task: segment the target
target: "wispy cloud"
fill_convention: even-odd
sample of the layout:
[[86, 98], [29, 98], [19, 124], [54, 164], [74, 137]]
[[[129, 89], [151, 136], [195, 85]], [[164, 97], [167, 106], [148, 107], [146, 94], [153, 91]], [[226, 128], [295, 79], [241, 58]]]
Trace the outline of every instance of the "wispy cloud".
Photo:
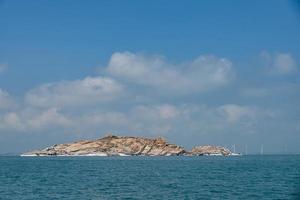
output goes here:
[[227, 120], [230, 122], [236, 122], [243, 118], [253, 118], [256, 116], [256, 112], [255, 109], [247, 106], [243, 106], [232, 104], [229, 104], [221, 106], [219, 108], [220, 113], [225, 117], [226, 121]]
[[291, 74], [297, 71], [297, 69], [298, 71], [296, 62], [290, 53], [280, 53], [272, 54], [266, 51], [263, 51], [261, 54], [262, 57], [265, 62], [269, 68], [269, 72], [273, 74], [282, 75]]
[[0, 64], [0, 74], [5, 71], [8, 65], [6, 64]]
[[122, 94], [123, 90], [122, 86], [116, 81], [110, 78], [104, 77], [87, 77], [81, 80], [69, 81], [63, 81], [54, 83], [44, 84], [40, 86], [29, 91], [26, 95], [26, 101], [33, 106], [49, 107], [54, 106], [60, 107], [69, 106], [81, 106], [88, 105], [97, 104], [101, 102], [109, 102], [117, 98]]
[[4, 129], [5, 130], [17, 130], [22, 132], [31, 131], [36, 131], [43, 130], [52, 129], [56, 127], [63, 127], [70, 126], [72, 122], [71, 120], [67, 118], [64, 114], [60, 113], [58, 109], [54, 108], [51, 108], [43, 110], [35, 110], [30, 108], [26, 108], [18, 111], [10, 112], [9, 112], [1, 116], [0, 117], [0, 128]]
[[13, 99], [10, 94], [6, 91], [5, 91], [0, 88], [0, 110], [3, 109], [8, 109], [12, 108], [15, 104], [14, 100]]

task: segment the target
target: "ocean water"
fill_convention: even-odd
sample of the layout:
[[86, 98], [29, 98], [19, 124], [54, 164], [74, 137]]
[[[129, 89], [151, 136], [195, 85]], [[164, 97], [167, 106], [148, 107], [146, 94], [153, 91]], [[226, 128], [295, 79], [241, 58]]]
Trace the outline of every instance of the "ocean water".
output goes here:
[[45, 199], [57, 200], [68, 199], [76, 200], [91, 199], [300, 199], [300, 155], [292, 155], [278, 156], [274, 155], [266, 156], [249, 156], [236, 157], [112, 157], [20, 157], [16, 156], [8, 157], [0, 157], [0, 199], [14, 199], [18, 200]]

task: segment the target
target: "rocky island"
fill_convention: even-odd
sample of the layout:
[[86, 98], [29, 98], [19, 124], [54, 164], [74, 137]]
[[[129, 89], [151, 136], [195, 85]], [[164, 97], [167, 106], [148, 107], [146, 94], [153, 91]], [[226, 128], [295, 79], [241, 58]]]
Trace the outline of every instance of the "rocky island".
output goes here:
[[201, 146], [195, 147], [190, 151], [186, 151], [183, 147], [173, 144], [168, 143], [165, 139], [161, 138], [161, 137], [153, 139], [141, 137], [135, 137], [121, 136], [109, 135], [100, 139], [92, 140], [84, 140], [71, 143], [59, 144], [54, 145], [41, 150], [32, 151], [23, 154], [20, 156], [178, 156], [183, 155], [187, 156], [212, 155], [222, 155], [226, 156], [231, 154], [230, 150], [223, 147], [213, 146]]
[[193, 148], [191, 152], [192, 155], [222, 155], [226, 156], [234, 154], [228, 149], [223, 147], [217, 146], [206, 145], [204, 146], [198, 146]]

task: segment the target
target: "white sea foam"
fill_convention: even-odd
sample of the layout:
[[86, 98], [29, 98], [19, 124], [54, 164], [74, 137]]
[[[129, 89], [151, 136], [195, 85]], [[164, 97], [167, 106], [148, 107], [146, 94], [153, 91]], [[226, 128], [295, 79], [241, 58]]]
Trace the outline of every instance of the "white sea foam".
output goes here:
[[107, 153], [90, 153], [82, 156], [102, 156], [100, 157], [104, 156], [108, 156]]
[[204, 156], [223, 156], [223, 154], [219, 153], [211, 153], [207, 154], [204, 154]]
[[39, 155], [34, 154], [22, 154], [19, 156], [24, 157], [35, 157]]
[[117, 154], [120, 156], [130, 156], [130, 155], [122, 153]]

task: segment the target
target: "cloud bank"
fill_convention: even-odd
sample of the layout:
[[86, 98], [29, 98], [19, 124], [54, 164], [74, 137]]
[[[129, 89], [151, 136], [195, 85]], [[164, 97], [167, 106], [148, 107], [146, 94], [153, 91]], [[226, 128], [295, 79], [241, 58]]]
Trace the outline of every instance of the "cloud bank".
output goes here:
[[[186, 118], [186, 124], [193, 120], [191, 116], [198, 106], [191, 104], [187, 105], [183, 102], [175, 105], [171, 102], [160, 101], [161, 95], [171, 98], [181, 98], [187, 95], [195, 95], [225, 87], [230, 83], [234, 81], [235, 75], [232, 62], [225, 58], [219, 58], [213, 55], [202, 55], [190, 61], [174, 64], [169, 62], [164, 56], [136, 54], [128, 52], [117, 52], [112, 55], [101, 76], [87, 77], [83, 79], [45, 83], [26, 92], [22, 104], [19, 108], [2, 113], [0, 119], [0, 129], [9, 130], [15, 130], [23, 132], [47, 131], [56, 127], [78, 132], [89, 130], [106, 129], [107, 131], [117, 129], [122, 132], [129, 132], [146, 134], [166, 134], [176, 129], [178, 121]], [[12, 101], [8, 93], [0, 90], [1, 108], [9, 108]], [[145, 95], [145, 91], [149, 91], [155, 101], [149, 104]], [[222, 116], [215, 109], [211, 108], [215, 114], [216, 119]]]
[[[15, 99], [5, 90], [0, 88], [0, 139], [7, 134], [21, 134], [24, 138], [28, 133], [39, 135], [64, 134], [77, 134], [79, 138], [99, 137], [107, 132], [130, 135], [163, 136], [176, 140], [187, 141], [189, 145], [196, 141], [188, 138], [202, 139], [211, 137], [215, 140], [222, 137], [224, 141], [253, 134], [268, 133], [281, 128], [285, 130], [299, 130], [297, 118], [293, 117], [288, 123], [282, 116], [289, 116], [290, 112], [296, 112], [297, 108], [290, 109], [289, 104], [283, 104], [286, 98], [300, 99], [297, 91], [300, 87], [297, 83], [291, 84], [287, 81], [279, 87], [248, 87], [244, 80], [237, 76], [237, 67], [227, 58], [222, 58], [212, 55], [201, 55], [192, 60], [174, 64], [162, 56], [137, 54], [128, 52], [118, 52], [111, 55], [106, 67], [102, 68], [100, 75], [84, 77], [76, 80], [66, 80], [42, 84], [25, 92], [23, 97]], [[287, 75], [297, 71], [295, 61], [290, 54], [266, 54], [269, 60], [271, 71], [277, 75]], [[271, 100], [267, 98], [272, 98], [272, 102], [277, 102], [277, 98], [280, 103], [275, 105], [261, 104]], [[264, 80], [267, 84], [269, 76], [264, 74]]]

